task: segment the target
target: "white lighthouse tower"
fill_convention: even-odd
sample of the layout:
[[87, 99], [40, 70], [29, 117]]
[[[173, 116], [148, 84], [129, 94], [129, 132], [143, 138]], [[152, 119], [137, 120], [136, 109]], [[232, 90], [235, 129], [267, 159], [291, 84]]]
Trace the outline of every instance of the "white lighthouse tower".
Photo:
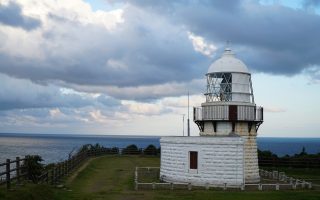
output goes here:
[[254, 98], [251, 79], [251, 75], [246, 66], [241, 60], [237, 59], [231, 49], [226, 48], [222, 56], [211, 65], [206, 75], [207, 79], [206, 102], [202, 104], [200, 108], [194, 108], [194, 121], [199, 127], [201, 136], [219, 136], [238, 135], [244, 139], [244, 160], [245, 182], [259, 182], [259, 174], [256, 139], [258, 127], [260, 126], [263, 121], [263, 107], [257, 107], [254, 101]]
[[260, 182], [258, 163], [256, 137], [258, 128], [263, 121], [263, 108], [255, 105], [251, 79], [251, 75], [246, 66], [241, 60], [237, 59], [230, 48], [226, 48], [222, 56], [211, 65], [206, 76], [207, 77], [206, 102], [202, 103], [201, 107], [194, 108], [194, 121], [198, 126], [200, 130], [200, 136], [186, 137], [163, 137], [160, 139], [161, 151], [161, 159], [160, 176], [163, 181], [178, 183], [188, 183], [194, 185], [210, 185], [217, 186], [224, 185], [239, 186], [245, 183]]

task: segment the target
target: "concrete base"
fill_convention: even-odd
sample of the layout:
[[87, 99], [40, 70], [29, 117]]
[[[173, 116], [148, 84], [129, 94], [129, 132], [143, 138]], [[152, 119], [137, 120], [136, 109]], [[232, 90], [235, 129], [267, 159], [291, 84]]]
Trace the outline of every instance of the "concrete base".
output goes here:
[[257, 148], [256, 137], [254, 136], [242, 136], [242, 137], [245, 141], [244, 149], [245, 153], [244, 152], [245, 162], [245, 182], [248, 183], [256, 183], [260, 182], [259, 170], [258, 161]]
[[[241, 186], [240, 185], [244, 183], [244, 146], [245, 140], [240, 137], [163, 137], [160, 139], [161, 149], [161, 162], [160, 175], [161, 179], [167, 182], [190, 183], [193, 185], [205, 186], [206, 185], [215, 185], [220, 186], [224, 184]], [[190, 169], [190, 163], [189, 152], [194, 151], [198, 152], [198, 165], [197, 169]]]

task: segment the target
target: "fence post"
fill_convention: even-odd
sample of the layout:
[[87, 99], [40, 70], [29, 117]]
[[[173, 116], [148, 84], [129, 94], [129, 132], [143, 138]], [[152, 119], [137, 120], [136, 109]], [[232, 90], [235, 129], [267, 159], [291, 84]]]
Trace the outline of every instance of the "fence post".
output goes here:
[[60, 174], [60, 178], [63, 177], [64, 173], [64, 162], [62, 160], [61, 165], [60, 169], [61, 168]]
[[206, 183], [205, 185], [205, 189], [208, 190], [209, 190], [209, 186], [210, 188], [209, 183]]
[[53, 169], [51, 171], [51, 184], [54, 185], [54, 173], [55, 167], [53, 167]]
[[279, 183], [277, 183], [275, 187], [276, 190], [279, 190], [280, 186], [279, 188]]
[[245, 189], [245, 184], [243, 182], [241, 185], [241, 191], [244, 191]]
[[63, 164], [63, 176], [67, 174], [66, 171], [66, 161], [64, 161]]
[[61, 177], [62, 168], [61, 165], [62, 167], [61, 163], [59, 163], [58, 168], [58, 181], [59, 181]]
[[10, 159], [6, 159], [6, 186], [7, 190], [9, 190], [11, 185], [10, 184]]
[[154, 181], [152, 184], [152, 189], [154, 190], [156, 186]]
[[71, 157], [70, 162], [70, 170], [68, 171], [72, 171], [74, 167], [74, 157]]
[[138, 167], [136, 167], [135, 172], [135, 190], [138, 190]]
[[20, 158], [18, 157], [16, 157], [16, 170], [17, 184], [20, 184]]
[[48, 185], [49, 181], [49, 171], [47, 171], [46, 174], [46, 182]]
[[69, 172], [69, 163], [70, 159], [69, 158], [66, 162], [66, 173], [68, 176]]
[[191, 183], [188, 183], [188, 190], [191, 190], [192, 188], [192, 187]]

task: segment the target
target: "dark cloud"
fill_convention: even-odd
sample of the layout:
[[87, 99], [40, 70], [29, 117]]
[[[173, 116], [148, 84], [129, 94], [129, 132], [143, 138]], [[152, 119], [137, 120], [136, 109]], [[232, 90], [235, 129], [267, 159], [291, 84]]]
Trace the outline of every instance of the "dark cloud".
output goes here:
[[[123, 22], [118, 24], [115, 29], [110, 30], [100, 25], [92, 23], [82, 23], [76, 19], [70, 19], [57, 12], [47, 14], [48, 26], [43, 31], [41, 37], [36, 40], [41, 53], [41, 58], [28, 56], [17, 56], [12, 53], [1, 52], [0, 57], [0, 72], [15, 77], [28, 79], [40, 84], [59, 81], [66, 85], [71, 85], [80, 91], [102, 91], [106, 94], [122, 99], [153, 99], [185, 93], [185, 86], [191, 87], [191, 91], [198, 86], [183, 85], [191, 80], [202, 79], [212, 60], [195, 51], [188, 36], [188, 31], [204, 38], [222, 50], [227, 40], [232, 41], [232, 47], [240, 58], [248, 65], [251, 71], [285, 75], [292, 75], [304, 72], [310, 73], [310, 67], [315, 71], [319, 71], [320, 59], [318, 55], [320, 51], [319, 41], [320, 29], [320, 16], [297, 9], [293, 9], [279, 5], [262, 5], [254, 1], [191, 1], [128, 1], [123, 12]], [[8, 37], [3, 32], [1, 38]], [[104, 91], [101, 87], [109, 88]], [[105, 103], [102, 98], [100, 103]]]
[[[205, 37], [220, 47], [228, 40], [233, 42], [233, 47], [238, 54], [250, 68], [254, 71], [276, 74], [293, 75], [301, 72], [305, 69], [315, 65], [320, 65], [320, 58], [317, 53], [320, 49], [318, 36], [320, 33], [320, 15], [309, 13], [302, 10], [289, 8], [279, 4], [271, 5], [262, 5], [254, 1], [190, 1], [182, 3], [177, 7], [167, 1], [160, 5], [150, 6], [150, 3], [143, 1], [128, 1], [128, 2], [153, 12], [164, 13], [170, 17], [174, 16], [173, 21], [178, 24], [183, 24], [189, 30], [194, 33]], [[312, 6], [319, 5], [319, 1], [305, 1], [305, 5]], [[170, 13], [166, 12], [169, 10], [173, 11]]]
[[[94, 25], [86, 25], [68, 20], [63, 21], [59, 16], [59, 26], [50, 28], [42, 34], [47, 41], [41, 45], [45, 54], [45, 59], [41, 61], [36, 61], [34, 59], [13, 57], [6, 55], [0, 55], [1, 66], [0, 67], [0, 72], [21, 78], [27, 78], [35, 81], [60, 80], [81, 85], [112, 85], [121, 87], [159, 84], [174, 81], [185, 81], [204, 74], [199, 71], [199, 66], [202, 66], [204, 56], [195, 52], [186, 32], [180, 30], [166, 21], [154, 23], [149, 13], [142, 13], [138, 16], [133, 10], [129, 10], [124, 16], [126, 22], [118, 26], [117, 30], [109, 31], [102, 27]], [[49, 17], [56, 20], [56, 17]]]
[[22, 15], [21, 7], [17, 4], [12, 2], [9, 2], [9, 4], [5, 6], [1, 5], [0, 8], [0, 23], [4, 23], [3, 24], [15, 27], [19, 27], [29, 31], [30, 30], [37, 28], [41, 25], [41, 22], [38, 20], [37, 19], [25, 16]]
[[78, 93], [69, 89], [62, 89], [56, 86], [50, 85], [45, 86], [41, 85], [35, 84], [27, 80], [11, 78], [5, 75], [0, 74], [1, 85], [0, 96], [0, 110], [22, 109], [39, 108], [54, 108], [58, 107], [63, 108], [80, 108], [88, 106], [93, 106], [103, 108], [107, 108], [116, 107], [121, 105], [120, 101], [113, 98], [105, 95], [101, 95], [97, 97], [93, 97], [89, 95], [85, 94]]
[[320, 0], [304, 0], [303, 5], [306, 9], [307, 8], [314, 7], [312, 8], [319, 6], [320, 4]]

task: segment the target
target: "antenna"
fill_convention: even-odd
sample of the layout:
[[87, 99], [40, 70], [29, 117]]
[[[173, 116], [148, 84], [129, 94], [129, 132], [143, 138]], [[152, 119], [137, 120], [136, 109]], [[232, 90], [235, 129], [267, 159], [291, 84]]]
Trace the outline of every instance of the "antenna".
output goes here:
[[229, 48], [231, 46], [231, 42], [232, 41], [228, 40], [226, 42], [226, 48]]
[[183, 137], [184, 135], [184, 120], [185, 114], [182, 114], [183, 118], [182, 123], [183, 121]]
[[188, 133], [188, 136], [190, 136], [190, 125], [189, 112], [189, 90], [188, 93], [188, 114], [187, 125], [188, 131], [187, 129]]

